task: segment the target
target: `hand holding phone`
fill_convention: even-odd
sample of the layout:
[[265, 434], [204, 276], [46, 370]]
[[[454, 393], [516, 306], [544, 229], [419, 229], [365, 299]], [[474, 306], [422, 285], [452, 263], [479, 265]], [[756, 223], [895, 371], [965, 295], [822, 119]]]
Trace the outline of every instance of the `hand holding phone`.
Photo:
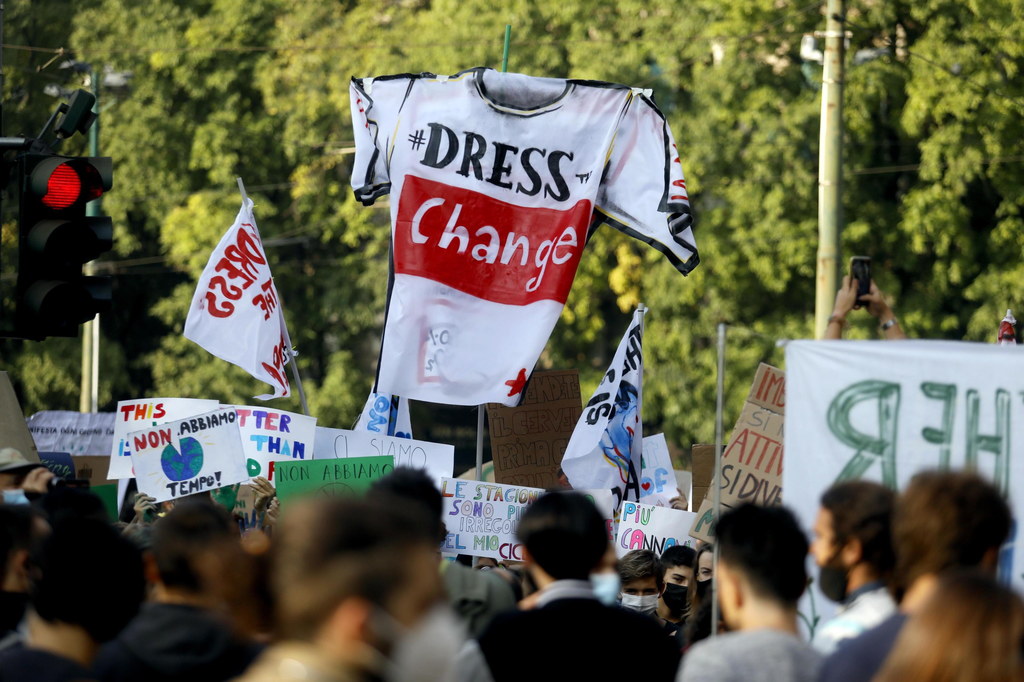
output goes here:
[[857, 286], [856, 303], [853, 309], [860, 309], [865, 303], [861, 301], [861, 298], [869, 294], [872, 280], [871, 269], [871, 257], [855, 256], [850, 259], [850, 278], [857, 280]]

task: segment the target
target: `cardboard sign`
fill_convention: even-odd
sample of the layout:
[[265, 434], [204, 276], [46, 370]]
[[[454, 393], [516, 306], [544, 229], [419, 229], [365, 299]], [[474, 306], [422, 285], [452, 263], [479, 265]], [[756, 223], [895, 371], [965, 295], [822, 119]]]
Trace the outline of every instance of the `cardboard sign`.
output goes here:
[[518, 407], [508, 407], [498, 403], [487, 403], [487, 411], [492, 457], [495, 464], [495, 478], [499, 483], [547, 488], [557, 486], [557, 473], [566, 448], [582, 411], [581, 396], [577, 369], [553, 371], [534, 371], [527, 386], [523, 400]]
[[615, 546], [616, 554], [620, 558], [632, 550], [644, 549], [650, 550], [659, 556], [666, 548], [676, 545], [692, 546], [694, 542], [688, 532], [696, 517], [695, 513], [633, 502], [624, 502], [621, 509], [616, 535]]
[[317, 420], [313, 417], [259, 406], [230, 406], [238, 414], [238, 426], [250, 478], [261, 476], [274, 483], [273, 470], [271, 462], [313, 459], [314, 440]]
[[615, 541], [615, 497], [611, 490], [595, 489], [575, 491], [583, 495], [595, 505], [605, 521], [610, 543]]
[[515, 535], [519, 519], [524, 509], [545, 492], [541, 489], [448, 478], [444, 478], [441, 490], [444, 502], [443, 516], [448, 533], [442, 547], [443, 552], [495, 558], [499, 560], [522, 561], [522, 547]]
[[454, 446], [400, 437], [393, 437], [365, 431], [354, 431], [321, 427], [316, 427], [314, 459], [322, 459], [389, 456], [394, 458], [394, 467], [407, 467], [425, 470], [440, 488], [442, 478], [453, 476], [454, 458]]
[[152, 497], [159, 502], [211, 490], [241, 482], [248, 478], [238, 427], [238, 416], [234, 410], [227, 409], [209, 412], [131, 433], [127, 436], [139, 491]]
[[211, 400], [175, 398], [152, 398], [120, 401], [116, 410], [109, 462], [108, 477], [112, 479], [133, 478], [131, 448], [127, 437], [129, 433], [148, 427], [166, 423], [214, 410], [219, 407], [219, 402]]
[[275, 474], [277, 478], [277, 492], [282, 504], [293, 498], [311, 495], [330, 497], [362, 494], [375, 481], [394, 471], [394, 458], [389, 456], [380, 457], [355, 457], [331, 460], [299, 461], [282, 462], [275, 465]]
[[693, 444], [691, 450], [692, 472], [692, 492], [691, 509], [696, 510], [702, 503], [712, 483], [714, 471], [715, 446], [706, 444]]
[[16, 449], [27, 459], [31, 462], [38, 462], [39, 458], [37, 448], [27, 427], [23, 413], [7, 372], [0, 372], [0, 439], [1, 447], [12, 447]]
[[[899, 342], [875, 341], [794, 341], [785, 347], [790, 421], [785, 433], [786, 466], [783, 474], [787, 504], [808, 528], [812, 526], [822, 493], [835, 482], [856, 479], [875, 480], [900, 491], [914, 474], [926, 469], [957, 470], [974, 468], [1006, 494], [1015, 518], [1024, 518], [1024, 363], [1021, 347], [961, 342], [908, 340]], [[999, 577], [1019, 590], [1024, 586], [1024, 534], [1018, 527], [999, 554]]]
[[50, 471], [59, 478], [64, 479], [70, 479], [75, 478], [75, 467], [70, 454], [65, 452], [39, 452], [40, 460], [45, 466]]
[[[721, 502], [723, 511], [746, 502], [768, 506], [780, 505], [782, 500], [783, 440], [784, 414], [771, 410], [767, 405], [781, 409], [785, 408], [785, 380], [780, 370], [763, 363], [758, 368], [750, 393], [722, 454], [721, 473]], [[711, 525], [706, 518], [714, 492], [710, 489], [705, 498], [708, 505], [702, 504], [690, 533], [694, 537], [710, 542]], [[702, 530], [697, 529], [698, 524], [702, 526]]]
[[118, 481], [107, 477], [110, 457], [106, 455], [82, 455], [73, 457], [76, 478], [88, 480], [91, 489], [106, 485], [117, 485]]
[[107, 455], [111, 453], [114, 430], [114, 413], [84, 413], [69, 411], [40, 411], [27, 418], [27, 425], [39, 451], [71, 453], [73, 455]]
[[[704, 542], [711, 543], [714, 541], [714, 529], [715, 521], [712, 496], [708, 495], [701, 503], [689, 532], [690, 536]], [[723, 503], [722, 506], [723, 511], [731, 508]]]
[[643, 446], [640, 481], [640, 503], [665, 507], [670, 507], [670, 500], [678, 495], [676, 478], [672, 464], [668, 446], [663, 434], [657, 434], [643, 438]]

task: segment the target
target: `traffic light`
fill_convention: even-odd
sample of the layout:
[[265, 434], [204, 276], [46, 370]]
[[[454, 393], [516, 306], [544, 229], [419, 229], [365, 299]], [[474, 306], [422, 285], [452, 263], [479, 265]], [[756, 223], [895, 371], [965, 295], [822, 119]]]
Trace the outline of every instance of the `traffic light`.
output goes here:
[[52, 336], [77, 336], [79, 326], [109, 308], [111, 297], [110, 278], [83, 275], [82, 266], [112, 248], [112, 223], [110, 217], [86, 216], [86, 203], [98, 198], [112, 187], [112, 160], [108, 157], [68, 157], [45, 153], [29, 153], [20, 156], [18, 173], [20, 201], [18, 266], [16, 292], [15, 326], [17, 336], [37, 340]]

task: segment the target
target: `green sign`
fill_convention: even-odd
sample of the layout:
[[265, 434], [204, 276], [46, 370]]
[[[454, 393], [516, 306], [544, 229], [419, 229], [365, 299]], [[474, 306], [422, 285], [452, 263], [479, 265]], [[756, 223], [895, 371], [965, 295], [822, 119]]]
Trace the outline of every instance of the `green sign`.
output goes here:
[[372, 482], [390, 473], [394, 468], [394, 458], [390, 456], [379, 456], [375, 457], [356, 457], [305, 461], [275, 462], [274, 479], [279, 499], [284, 503], [291, 498], [311, 495], [332, 497], [363, 494]]

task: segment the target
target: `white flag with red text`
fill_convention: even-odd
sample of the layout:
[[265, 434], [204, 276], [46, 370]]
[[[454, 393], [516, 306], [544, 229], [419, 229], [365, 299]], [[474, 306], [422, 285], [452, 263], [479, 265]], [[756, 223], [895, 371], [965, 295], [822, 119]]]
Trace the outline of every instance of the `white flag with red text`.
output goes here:
[[637, 474], [641, 471], [642, 445], [642, 422], [641, 418], [643, 361], [642, 353], [643, 311], [637, 309], [605, 375], [594, 394], [585, 406], [563, 456], [561, 466], [574, 489], [610, 489], [615, 496], [616, 509], [624, 500], [637, 501], [640, 496]]
[[246, 197], [234, 223], [222, 238], [212, 254], [198, 282], [184, 328], [184, 336], [218, 357], [241, 367], [254, 377], [271, 385], [274, 393], [254, 397], [264, 399], [290, 396], [290, 388], [284, 367], [289, 355], [288, 335], [277, 292], [252, 210], [253, 201]]

